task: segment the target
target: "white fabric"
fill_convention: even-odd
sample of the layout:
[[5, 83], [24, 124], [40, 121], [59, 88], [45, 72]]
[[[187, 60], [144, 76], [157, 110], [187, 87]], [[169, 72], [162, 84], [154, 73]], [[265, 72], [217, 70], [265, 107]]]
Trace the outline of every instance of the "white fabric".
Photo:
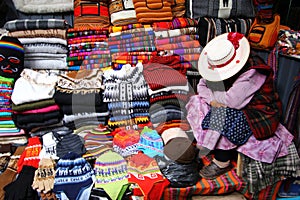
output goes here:
[[19, 78], [16, 80], [13, 92], [11, 98], [12, 102], [17, 105], [30, 102], [43, 100], [53, 98], [54, 93], [55, 91], [55, 87], [57, 80], [57, 76], [40, 73], [31, 69], [27, 69], [25, 68], [22, 72]]
[[72, 11], [74, 10], [73, 1], [74, 0], [13, 0], [13, 2], [17, 10], [18, 10], [25, 13], [58, 13]]

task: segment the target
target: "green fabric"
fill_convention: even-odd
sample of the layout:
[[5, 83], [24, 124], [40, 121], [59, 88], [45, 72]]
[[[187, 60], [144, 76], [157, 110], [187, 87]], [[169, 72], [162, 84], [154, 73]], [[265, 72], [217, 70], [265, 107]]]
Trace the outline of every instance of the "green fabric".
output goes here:
[[35, 102], [26, 103], [18, 105], [16, 105], [12, 103], [12, 110], [15, 111], [20, 112], [25, 111], [32, 110], [40, 108], [46, 107], [50, 105], [54, 105], [55, 104], [55, 100], [52, 98], [53, 99], [48, 99]]

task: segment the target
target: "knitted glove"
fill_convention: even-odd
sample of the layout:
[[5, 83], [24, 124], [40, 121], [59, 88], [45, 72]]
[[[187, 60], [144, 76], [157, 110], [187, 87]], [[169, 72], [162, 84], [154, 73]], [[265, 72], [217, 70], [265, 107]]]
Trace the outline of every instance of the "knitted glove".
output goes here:
[[35, 137], [28, 138], [28, 143], [18, 162], [18, 167], [17, 172], [20, 173], [24, 165], [29, 166], [31, 166], [35, 168], [38, 168], [39, 160], [40, 160], [39, 156], [41, 149], [42, 146], [39, 137]]
[[40, 158], [46, 157], [56, 159], [58, 159], [56, 152], [56, 146], [57, 144], [55, 140], [52, 132], [49, 132], [42, 136], [42, 140], [43, 144], [42, 149], [40, 153]]
[[54, 173], [55, 175], [54, 162], [49, 158], [42, 158], [40, 162], [39, 161], [39, 166], [37, 170], [35, 172], [34, 180], [32, 186], [33, 189], [39, 191], [37, 192], [41, 192], [45, 193], [49, 192], [53, 189], [54, 185]]
[[24, 199], [25, 200], [39, 200], [38, 193], [34, 190], [33, 190], [31, 186], [33, 181], [34, 175], [36, 168], [29, 166], [24, 165], [19, 175], [18, 175], [16, 180], [10, 183], [4, 187], [5, 195], [5, 199], [8, 200]]

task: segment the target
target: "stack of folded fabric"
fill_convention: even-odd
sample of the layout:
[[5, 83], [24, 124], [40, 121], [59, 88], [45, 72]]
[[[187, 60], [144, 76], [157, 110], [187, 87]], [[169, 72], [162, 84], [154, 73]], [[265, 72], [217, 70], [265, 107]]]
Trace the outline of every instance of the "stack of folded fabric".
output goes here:
[[111, 65], [111, 57], [107, 41], [108, 37], [108, 28], [87, 28], [69, 28], [67, 32], [67, 39], [69, 52], [68, 53], [67, 62], [68, 70], [92, 69], [96, 69], [108, 67]]
[[17, 127], [12, 119], [12, 112], [11, 97], [13, 90], [14, 79], [12, 78], [8, 78], [0, 76], [0, 106], [1, 104], [0, 111], [0, 144], [3, 144], [4, 140], [7, 143], [14, 143], [13, 141], [15, 137], [19, 139], [19, 136], [23, 136], [25, 134], [24, 130]]
[[125, 0], [127, 1], [119, 0], [111, 0], [113, 1], [109, 1], [109, 11], [111, 24], [112, 24], [115, 26], [120, 26], [129, 24], [133, 24], [137, 23], [136, 13], [134, 9], [133, 1], [131, 0]]
[[67, 54], [68, 50], [67, 51], [66, 31], [69, 25], [66, 20], [60, 19], [37, 19], [39, 20], [28, 19], [24, 20], [18, 19], [17, 20], [9, 21], [3, 27], [8, 30], [10, 36], [17, 37], [23, 45], [25, 50], [24, 60], [24, 64], [25, 68], [38, 69], [59, 69], [59, 70], [67, 68], [66, 61]]
[[57, 83], [55, 87], [55, 92], [54, 97], [55, 101], [60, 107], [64, 115], [63, 120], [64, 125], [74, 130], [83, 126], [90, 125], [107, 124], [109, 114], [107, 106], [107, 103], [103, 102], [103, 99], [102, 95], [104, 88], [102, 84], [102, 78], [103, 72], [99, 69], [92, 70], [85, 70], [73, 71], [63, 74], [58, 75], [58, 79]]
[[199, 41], [198, 42], [197, 27], [198, 22], [194, 19], [189, 18], [177, 17], [171, 21], [157, 22], [153, 23], [153, 28], [155, 35], [155, 44], [157, 51], [163, 52], [164, 54], [173, 55], [179, 55], [181, 62], [187, 69], [192, 70], [192, 69], [197, 70], [197, 64], [200, 54], [201, 48]]
[[185, 106], [188, 101], [191, 94], [189, 85], [185, 74], [186, 70], [184, 66], [181, 62], [178, 56], [170, 55], [172, 56], [156, 56], [152, 57], [150, 61], [144, 65], [143, 74], [147, 83], [149, 87], [148, 91], [150, 98], [150, 107], [149, 112], [150, 116], [150, 120], [154, 127], [160, 127], [165, 124], [172, 125], [176, 127], [181, 126], [187, 127], [186, 115], [186, 111]]
[[104, 80], [105, 90], [103, 94], [104, 96], [104, 101], [108, 103], [108, 108], [110, 112], [110, 117], [107, 125], [111, 128], [115, 128], [121, 126], [131, 126], [147, 124], [149, 121], [149, 103], [147, 89], [148, 89], [147, 84], [142, 74], [143, 70], [143, 65], [139, 62], [134, 68], [129, 64], [123, 65], [120, 70], [109, 69], [104, 72]]
[[17, 127], [21, 128], [27, 131], [31, 131], [33, 129], [53, 125], [61, 122], [62, 116], [61, 110], [55, 102], [53, 98], [57, 77], [56, 75], [50, 75], [29, 69], [24, 69], [21, 74], [21, 77], [16, 80], [11, 98], [12, 101], [13, 119]]
[[112, 57], [112, 61], [114, 64], [114, 68], [120, 69], [123, 64], [130, 64], [134, 66], [139, 62], [148, 61], [152, 55], [156, 55], [156, 50], [154, 40], [154, 33], [152, 28], [150, 25], [134, 24], [129, 25], [117, 26], [111, 26], [110, 30], [108, 42], [110, 50]]

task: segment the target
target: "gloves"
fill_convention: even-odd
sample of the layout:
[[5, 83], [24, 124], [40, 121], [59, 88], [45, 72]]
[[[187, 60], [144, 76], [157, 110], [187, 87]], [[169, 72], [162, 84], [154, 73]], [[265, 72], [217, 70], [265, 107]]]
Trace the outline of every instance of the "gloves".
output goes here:
[[38, 168], [35, 172], [34, 179], [32, 184], [32, 188], [37, 191], [40, 192], [46, 193], [51, 191], [53, 189], [54, 185], [54, 179], [55, 175], [54, 162], [49, 158], [42, 158], [39, 163], [39, 167]]
[[4, 187], [5, 195], [5, 199], [8, 200], [24, 199], [25, 200], [39, 200], [38, 193], [34, 190], [33, 190], [31, 186], [33, 181], [34, 175], [36, 168], [35, 168], [31, 166], [24, 165], [21, 171], [16, 180], [10, 183]]
[[52, 132], [49, 132], [42, 136], [42, 140], [43, 144], [42, 149], [39, 156], [41, 158], [45, 157], [55, 159], [59, 159], [59, 157], [57, 157], [56, 150], [56, 144], [57, 144], [55, 140]]

